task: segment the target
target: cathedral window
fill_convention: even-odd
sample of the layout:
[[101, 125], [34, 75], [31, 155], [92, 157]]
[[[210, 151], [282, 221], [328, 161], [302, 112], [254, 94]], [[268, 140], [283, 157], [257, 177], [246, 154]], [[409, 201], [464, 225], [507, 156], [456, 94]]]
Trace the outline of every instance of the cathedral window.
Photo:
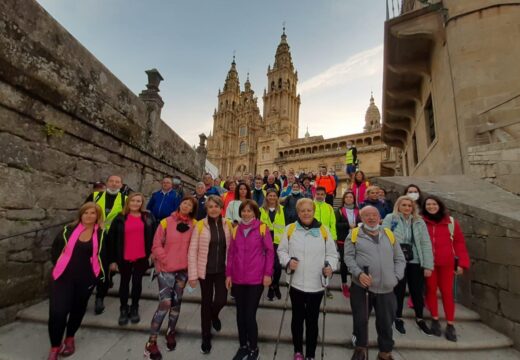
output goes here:
[[271, 90], [274, 90], [275, 88], [275, 83], [273, 80], [271, 83]]
[[432, 102], [431, 95], [428, 100], [427, 104], [424, 110], [424, 116], [426, 123], [426, 129], [427, 135], [428, 145], [432, 144], [436, 137], [435, 124], [434, 112]]
[[241, 154], [242, 154], [246, 153], [247, 149], [247, 143], [244, 141], [240, 143], [239, 152]]
[[278, 83], [278, 89], [281, 89], [282, 87], [282, 80], [283, 79], [279, 78]]
[[241, 126], [239, 129], [239, 135], [240, 137], [244, 137], [247, 136], [247, 126]]

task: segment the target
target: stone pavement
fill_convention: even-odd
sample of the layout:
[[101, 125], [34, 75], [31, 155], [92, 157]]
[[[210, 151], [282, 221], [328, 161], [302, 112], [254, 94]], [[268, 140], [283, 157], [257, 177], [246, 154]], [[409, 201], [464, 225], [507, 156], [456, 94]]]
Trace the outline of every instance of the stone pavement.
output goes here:
[[[480, 323], [478, 314], [459, 305], [457, 309], [459, 342], [455, 343], [449, 342], [442, 338], [430, 337], [420, 334], [413, 322], [411, 309], [407, 309], [405, 313], [408, 334], [404, 336], [395, 335], [396, 347], [396, 359], [414, 359], [437, 360], [460, 359], [465, 356], [474, 359], [520, 359], [520, 354], [511, 348], [512, 340]], [[103, 315], [93, 316], [93, 300], [90, 305], [77, 339], [78, 353], [70, 359], [141, 359], [150, 319], [157, 305], [156, 297], [157, 285], [146, 278], [143, 281], [143, 298], [141, 302], [141, 315], [142, 321], [138, 324], [121, 327], [117, 325], [119, 301], [113, 288], [106, 300], [107, 309]], [[237, 333], [235, 319], [235, 310], [231, 301], [221, 314], [223, 326], [222, 331], [214, 336], [214, 348], [210, 356], [205, 356], [199, 353], [200, 339], [200, 320], [199, 291], [190, 294], [186, 292], [178, 325], [179, 338], [178, 347], [174, 352], [163, 354], [165, 359], [231, 359], [237, 347]], [[49, 346], [46, 325], [48, 313], [48, 302], [44, 301], [20, 312], [18, 321], [0, 328], [0, 359], [44, 359]], [[327, 303], [325, 359], [347, 359], [352, 355], [351, 342], [352, 320], [350, 314], [350, 307], [339, 291], [339, 277], [335, 275], [332, 285], [334, 298]], [[275, 341], [282, 313], [283, 299], [269, 303], [264, 296], [258, 312], [260, 346], [262, 358], [267, 359], [272, 358]], [[290, 329], [291, 313], [290, 309], [286, 314], [278, 359], [292, 359], [292, 352]], [[376, 345], [375, 328], [371, 320], [370, 337], [372, 347]], [[371, 358], [375, 358], [377, 350], [373, 348]], [[20, 346], [20, 339], [29, 339]], [[164, 343], [160, 343], [161, 348], [165, 349]], [[318, 358], [321, 351], [318, 347]]]

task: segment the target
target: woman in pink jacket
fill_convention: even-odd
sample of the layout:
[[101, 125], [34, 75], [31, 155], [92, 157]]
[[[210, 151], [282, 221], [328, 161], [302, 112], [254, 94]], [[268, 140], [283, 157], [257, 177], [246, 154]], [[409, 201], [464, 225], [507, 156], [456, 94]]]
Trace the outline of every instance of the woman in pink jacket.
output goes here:
[[148, 359], [154, 360], [163, 359], [157, 345], [157, 337], [164, 319], [169, 311], [169, 321], [166, 336], [167, 350], [174, 350], [176, 346], [175, 329], [179, 316], [183, 292], [188, 278], [188, 249], [190, 244], [191, 236], [195, 226], [198, 202], [194, 197], [190, 196], [182, 199], [178, 210], [160, 222], [154, 237], [152, 249], [156, 271], [158, 275], [159, 295], [159, 304], [151, 322], [150, 336], [145, 348], [144, 356]]
[[188, 271], [189, 285], [195, 289], [198, 280], [201, 284], [201, 320], [202, 338], [201, 353], [206, 354], [211, 351], [211, 325], [217, 331], [221, 331], [221, 322], [219, 318], [219, 313], [226, 304], [227, 298], [227, 290], [225, 284], [226, 254], [232, 234], [232, 225], [230, 221], [223, 218], [221, 212], [224, 203], [219, 196], [210, 195], [205, 204], [207, 213], [207, 217], [198, 222], [191, 238], [188, 260]]
[[255, 201], [248, 199], [239, 206], [240, 222], [236, 229], [236, 233], [229, 247], [226, 271], [226, 285], [227, 289], [234, 287], [240, 347], [233, 359], [240, 359], [255, 360], [259, 358], [259, 351], [257, 346], [258, 330], [256, 319], [256, 313], [264, 287], [270, 286], [274, 262], [274, 249], [270, 233], [266, 226], [259, 220], [260, 214], [259, 208]]

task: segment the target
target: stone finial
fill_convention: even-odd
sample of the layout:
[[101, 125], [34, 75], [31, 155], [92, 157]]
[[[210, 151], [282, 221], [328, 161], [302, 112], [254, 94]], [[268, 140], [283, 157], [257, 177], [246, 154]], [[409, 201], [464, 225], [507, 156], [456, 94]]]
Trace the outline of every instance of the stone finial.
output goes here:
[[164, 80], [158, 70], [154, 68], [155, 69], [146, 70], [145, 72], [148, 77], [148, 82], [146, 86], [147, 89], [143, 90], [139, 95], [139, 98], [143, 101], [149, 104], [153, 104], [153, 106], [158, 106], [159, 111], [164, 105], [164, 103], [161, 96], [159, 94], [159, 85], [162, 80]]
[[207, 139], [207, 137], [204, 133], [200, 133], [202, 134], [199, 134], [199, 147], [205, 148], [203, 147], [205, 147], [205, 143]]
[[148, 78], [148, 84], [146, 85], [147, 89], [159, 92], [159, 85], [162, 80], [164, 80], [163, 78], [157, 69], [153, 68], [154, 69], [146, 70], [145, 73], [147, 74]]

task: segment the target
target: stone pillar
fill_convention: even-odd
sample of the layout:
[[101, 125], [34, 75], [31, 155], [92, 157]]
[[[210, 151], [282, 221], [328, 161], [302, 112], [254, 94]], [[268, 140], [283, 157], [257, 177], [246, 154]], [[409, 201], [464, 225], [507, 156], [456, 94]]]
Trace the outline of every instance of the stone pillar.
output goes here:
[[205, 171], [205, 165], [207, 154], [207, 149], [205, 145], [205, 143], [207, 139], [206, 135], [203, 133], [199, 135], [199, 139], [200, 139], [199, 145], [196, 150], [197, 154], [197, 160], [199, 164], [201, 171], [201, 178], [203, 177], [202, 176]]
[[159, 94], [159, 85], [163, 78], [156, 68], [145, 71], [148, 77], [148, 84], [146, 85], [147, 89], [143, 90], [139, 95], [139, 97], [147, 106], [147, 128], [148, 132], [146, 140], [146, 144], [149, 146], [154, 144], [158, 134], [158, 126], [161, 121], [161, 111], [164, 104], [162, 98]]

